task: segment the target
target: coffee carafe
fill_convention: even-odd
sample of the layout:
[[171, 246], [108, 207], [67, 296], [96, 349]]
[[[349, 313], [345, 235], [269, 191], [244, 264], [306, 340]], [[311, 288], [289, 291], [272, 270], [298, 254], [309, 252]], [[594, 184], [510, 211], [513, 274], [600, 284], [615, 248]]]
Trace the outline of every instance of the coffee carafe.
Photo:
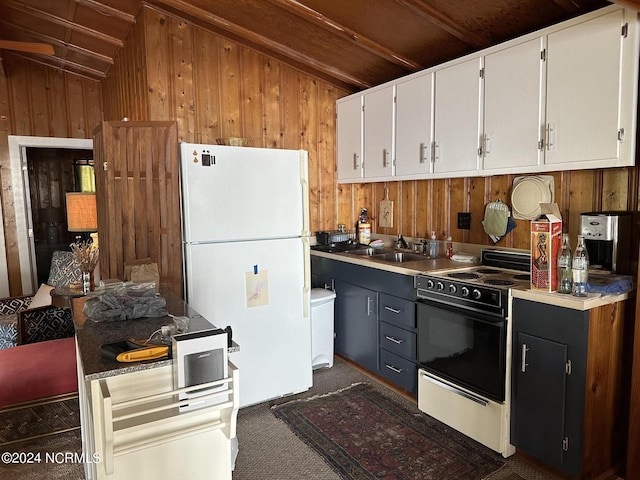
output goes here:
[[631, 225], [632, 216], [630, 212], [590, 212], [581, 214], [581, 233], [584, 239], [590, 261], [590, 270], [595, 271], [628, 274], [630, 267], [629, 263], [630, 249]]

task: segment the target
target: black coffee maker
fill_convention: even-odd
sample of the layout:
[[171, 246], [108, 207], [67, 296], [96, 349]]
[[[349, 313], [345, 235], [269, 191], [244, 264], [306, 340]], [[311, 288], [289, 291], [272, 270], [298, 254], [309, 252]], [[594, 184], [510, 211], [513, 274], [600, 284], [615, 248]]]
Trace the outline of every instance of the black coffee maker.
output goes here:
[[584, 237], [589, 257], [590, 270], [596, 271], [625, 274], [629, 273], [630, 265], [629, 261], [632, 217], [630, 212], [590, 212], [581, 214], [581, 233]]

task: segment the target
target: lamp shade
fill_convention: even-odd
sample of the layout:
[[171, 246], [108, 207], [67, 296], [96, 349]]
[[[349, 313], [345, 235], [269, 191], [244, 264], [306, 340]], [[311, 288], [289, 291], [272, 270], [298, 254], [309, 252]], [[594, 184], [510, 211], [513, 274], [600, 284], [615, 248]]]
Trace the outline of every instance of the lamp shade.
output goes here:
[[67, 217], [68, 231], [73, 232], [93, 232], [98, 231], [97, 222], [96, 196], [94, 193], [72, 192], [66, 192]]

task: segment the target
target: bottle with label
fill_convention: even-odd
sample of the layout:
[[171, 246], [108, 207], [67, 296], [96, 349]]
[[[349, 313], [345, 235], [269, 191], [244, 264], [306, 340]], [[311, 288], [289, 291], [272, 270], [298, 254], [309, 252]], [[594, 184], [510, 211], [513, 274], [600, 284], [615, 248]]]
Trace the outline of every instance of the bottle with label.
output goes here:
[[453, 248], [452, 237], [450, 236], [448, 236], [446, 240], [446, 257], [449, 259], [451, 259], [453, 255]]
[[557, 260], [557, 275], [558, 293], [568, 294], [572, 293], [572, 256], [570, 242], [568, 234], [563, 234], [562, 239], [562, 247]]
[[578, 239], [578, 243], [572, 261], [572, 281], [573, 279], [572, 293], [574, 296], [583, 297], [587, 297], [587, 287], [589, 262], [588, 255], [583, 236], [579, 234]]
[[432, 231], [431, 238], [429, 242], [429, 255], [432, 259], [433, 258], [437, 257], [438, 253], [438, 243], [436, 237], [435, 231]]
[[362, 208], [359, 217], [357, 224], [357, 237], [358, 243], [365, 245], [369, 245], [371, 238], [371, 226], [368, 221], [368, 217], [366, 208]]

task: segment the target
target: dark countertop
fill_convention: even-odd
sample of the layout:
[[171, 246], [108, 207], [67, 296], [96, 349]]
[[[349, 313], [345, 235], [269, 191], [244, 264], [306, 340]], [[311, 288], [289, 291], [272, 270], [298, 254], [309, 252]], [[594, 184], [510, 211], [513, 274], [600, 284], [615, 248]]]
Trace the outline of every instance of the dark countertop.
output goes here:
[[[73, 312], [76, 335], [76, 343], [86, 380], [92, 380], [130, 373], [137, 371], [172, 365], [173, 359], [164, 359], [151, 361], [128, 363], [121, 363], [103, 357], [100, 351], [100, 345], [122, 341], [127, 339], [146, 340], [157, 330], [166, 325], [173, 325], [173, 318], [169, 316], [119, 321], [97, 322], [86, 317], [82, 312], [82, 308], [87, 297], [82, 297], [74, 300]], [[166, 301], [166, 311], [175, 316], [186, 316], [190, 318], [188, 331], [192, 332], [217, 328], [183, 301], [168, 291], [163, 291], [162, 296]], [[229, 352], [236, 351], [233, 347]]]

